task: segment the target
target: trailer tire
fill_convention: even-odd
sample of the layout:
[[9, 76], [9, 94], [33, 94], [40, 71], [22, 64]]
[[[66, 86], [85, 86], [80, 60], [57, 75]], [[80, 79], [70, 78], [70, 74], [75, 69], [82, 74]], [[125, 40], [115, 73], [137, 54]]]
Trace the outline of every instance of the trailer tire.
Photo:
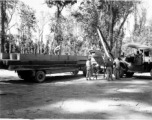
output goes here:
[[33, 78], [34, 82], [40, 83], [44, 81], [46, 76], [45, 77], [45, 72], [43, 71], [38, 71], [35, 73], [34, 80]]
[[84, 67], [83, 70], [83, 76], [86, 76], [86, 67]]
[[77, 75], [79, 71], [77, 70], [75, 71], [74, 72], [73, 70], [72, 75], [76, 76]]
[[31, 73], [30, 75], [29, 71], [17, 71], [18, 75], [18, 77], [26, 81], [30, 81], [31, 79]]

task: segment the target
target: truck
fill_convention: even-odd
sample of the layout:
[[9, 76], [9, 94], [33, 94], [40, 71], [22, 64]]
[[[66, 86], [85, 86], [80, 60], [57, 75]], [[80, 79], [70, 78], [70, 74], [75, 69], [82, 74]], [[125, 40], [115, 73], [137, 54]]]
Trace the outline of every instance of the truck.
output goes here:
[[85, 63], [87, 59], [87, 56], [79, 56], [61, 55], [54, 55], [36, 54], [29, 54], [11, 53], [0, 53], [0, 69], [4, 69], [12, 71], [16, 71], [18, 75], [20, 78], [25, 80], [28, 81], [33, 80], [31, 81], [37, 82], [39, 83], [44, 81], [45, 79], [46, 74], [51, 74], [65, 72], [70, 72], [74, 75], [77, 75], [80, 70], [85, 71]]
[[[120, 62], [120, 77], [124, 77], [122, 76], [126, 75], [126, 77], [131, 77], [133, 76], [135, 72], [142, 73], [148, 73], [146, 72], [150, 73], [151, 79], [152, 77], [152, 46], [143, 45], [135, 43], [128, 43], [130, 44], [126, 44], [125, 46], [133, 49], [137, 51], [139, 50], [143, 53], [138, 55], [134, 53], [126, 56], [121, 59]], [[113, 61], [114, 59], [111, 55], [106, 48], [106, 45], [105, 45], [99, 28], [97, 28], [97, 31], [101, 41], [102, 45], [104, 49], [105, 54], [107, 57], [112, 59]], [[106, 60], [103, 61], [106, 62]], [[115, 75], [115, 72], [114, 73]]]
[[[83, 71], [83, 74], [85, 77], [86, 73], [86, 69], [85, 64], [86, 66], [86, 61], [88, 58], [88, 56], [67, 55], [55, 55], [37, 54], [29, 54], [11, 53], [0, 53], [0, 69], [3, 69], [17, 72], [19, 78], [23, 79], [26, 81], [31, 81], [35, 82], [40, 83], [44, 81], [46, 77], [46, 74], [62, 73], [67, 72], [71, 72], [73, 75], [77, 75], [79, 71]], [[96, 51], [94, 55], [91, 55], [91, 57], [94, 57], [97, 62], [100, 62], [101, 64], [100, 60], [103, 57], [98, 54], [95, 54], [98, 52]], [[101, 50], [97, 51], [100, 52], [100, 51]]]
[[121, 73], [126, 74], [127, 77], [132, 77], [135, 72], [138, 73], [148, 73], [146, 72], [150, 73], [151, 79], [152, 77], [152, 46], [143, 45], [135, 43], [128, 43], [130, 44], [126, 44], [125, 46], [133, 49], [134, 52], [130, 54], [123, 58], [122, 59], [120, 64], [122, 68], [123, 68]]
[[[17, 72], [19, 78], [20, 78], [26, 81], [31, 81], [39, 83], [45, 81], [46, 75], [47, 74], [61, 73], [66, 72], [70, 72], [74, 75], [77, 75], [79, 71], [83, 71], [83, 74], [85, 77], [86, 73], [86, 61], [88, 58], [88, 56], [67, 55], [57, 55], [37, 54], [31, 54], [11, 53], [0, 53], [0, 69], [3, 69]], [[90, 55], [93, 61], [97, 63], [99, 66], [99, 72], [101, 73], [105, 72], [105, 66], [104, 68], [105, 61], [104, 61], [102, 52], [99, 49], [97, 50], [94, 49], [90, 51]], [[110, 56], [103, 42], [101, 34], [98, 28], [97, 27], [97, 31], [102, 43], [105, 52], [108, 57], [110, 57]]]

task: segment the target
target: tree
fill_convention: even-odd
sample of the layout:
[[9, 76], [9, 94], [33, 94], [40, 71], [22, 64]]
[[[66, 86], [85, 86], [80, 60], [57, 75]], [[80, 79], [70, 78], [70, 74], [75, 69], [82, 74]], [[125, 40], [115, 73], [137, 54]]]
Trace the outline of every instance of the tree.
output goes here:
[[62, 27], [61, 25], [63, 32], [62, 30], [63, 40], [64, 41], [63, 44], [64, 48], [65, 48], [67, 49], [63, 50], [63, 53], [68, 53], [72, 55], [76, 54], [78, 55], [81, 50], [83, 40], [79, 37], [81, 37], [83, 33], [82, 33], [80, 24], [78, 24], [74, 17], [73, 17], [69, 15], [68, 17], [67, 15], [67, 19], [66, 17], [62, 24]]
[[8, 0], [2, 0], [1, 2], [0, 0], [1, 6], [1, 33], [2, 37], [1, 42], [1, 51], [4, 52], [5, 52], [4, 49], [4, 44], [10, 42], [10, 40], [6, 41], [7, 40], [5, 39], [10, 37], [8, 36], [12, 34], [8, 34], [8, 32], [12, 27], [16, 25], [16, 23], [12, 25], [10, 24], [12, 20], [13, 16], [16, 11], [18, 7], [17, 8], [18, 2], [18, 0], [12, 0], [6, 1]]
[[73, 11], [72, 13], [72, 17], [73, 15], [77, 20], [77, 21], [81, 26], [81, 32], [83, 35], [82, 34], [83, 39], [83, 43], [82, 47], [83, 49], [83, 53], [87, 54], [88, 49], [92, 47], [90, 46], [94, 46], [95, 48], [99, 48], [99, 44], [98, 37], [96, 31], [96, 29], [98, 25], [98, 10], [97, 12], [95, 6], [94, 1], [87, 0], [83, 0], [85, 1], [81, 2], [79, 9], [77, 11]]
[[[128, 17], [134, 10], [134, 4], [137, 4], [137, 2], [129, 1], [117, 1], [99, 0], [98, 1], [92, 0], [86, 0], [81, 3], [81, 5], [79, 15], [77, 14], [85, 24], [87, 26], [91, 26], [92, 28], [88, 30], [95, 31], [91, 33], [96, 33], [95, 28], [98, 27], [100, 28], [101, 34], [109, 52], [112, 53], [117, 48], [117, 44], [115, 44], [119, 41], [122, 41], [122, 39], [124, 35], [123, 27]], [[85, 7], [89, 5], [90, 7]], [[86, 16], [90, 16], [88, 17], [86, 19]], [[90, 34], [91, 32], [88, 34]], [[86, 24], [87, 23], [89, 24]], [[95, 29], [92, 29], [93, 28]]]
[[50, 8], [54, 6], [56, 6], [57, 10], [56, 12], [56, 16], [57, 20], [56, 18], [55, 32], [55, 39], [57, 42], [58, 45], [63, 39], [62, 36], [61, 26], [60, 22], [61, 24], [61, 20], [60, 17], [61, 19], [61, 14], [63, 10], [66, 6], [75, 4], [76, 2], [76, 0], [47, 0], [45, 1], [48, 7]]
[[7, 33], [11, 28], [17, 24], [18, 23], [14, 23], [13, 25], [10, 25], [11, 22], [13, 18], [13, 16], [18, 9], [19, 11], [19, 5], [18, 7], [19, 1], [17, 0], [10, 0], [6, 2], [6, 7], [7, 19], [6, 32]]
[[5, 25], [7, 20], [6, 13], [6, 1], [0, 1], [1, 5], [0, 3], [1, 7], [1, 47], [0, 52], [4, 52], [4, 48], [5, 36], [6, 35], [5, 32]]
[[[146, 18], [146, 9], [144, 8], [142, 8], [140, 12], [142, 13], [137, 15], [139, 16], [134, 16], [136, 17], [136, 21], [134, 27], [135, 27], [132, 32], [132, 33], [124, 42], [124, 44], [131, 42], [135, 42], [136, 43], [144, 45], [143, 44], [150, 46], [152, 46], [152, 39], [151, 41], [152, 37], [152, 30], [151, 23], [152, 25], [151, 21], [149, 24], [145, 25], [147, 19]], [[124, 51], [128, 50], [124, 47], [124, 49], [123, 47]], [[128, 53], [130, 53], [130, 51], [125, 52]], [[137, 12], [139, 12], [138, 10]]]
[[[43, 42], [44, 30], [45, 26], [49, 23], [50, 19], [49, 13], [45, 13], [42, 11], [41, 10], [40, 16], [36, 24], [37, 26], [38, 31], [37, 29], [38, 33], [38, 41], [42, 43]], [[42, 46], [39, 46], [39, 53], [42, 53]]]
[[[20, 6], [21, 10], [20, 8], [20, 13], [19, 11], [21, 21], [20, 28], [18, 29], [20, 36], [21, 41], [19, 42], [21, 42], [21, 46], [24, 46], [24, 48], [29, 48], [30, 46], [30, 44], [28, 44], [32, 41], [31, 37], [32, 39], [32, 32], [36, 32], [36, 22], [35, 11], [27, 5], [26, 5], [23, 3], [21, 3]], [[29, 50], [25, 50], [28, 52], [29, 52]]]
[[[122, 38], [120, 37], [124, 34], [123, 27], [129, 15], [134, 12], [134, 5], [138, 3], [137, 2], [129, 1], [99, 1], [100, 3], [98, 7], [99, 11], [100, 9], [105, 17], [106, 14], [106, 20], [105, 18], [101, 19], [104, 20], [102, 21], [108, 24], [108, 27], [106, 31], [108, 33], [106, 38], [109, 42], [109, 47], [110, 47], [109, 51], [111, 52], [115, 50], [117, 52], [115, 53], [120, 52], [115, 49], [119, 46], [118, 45], [117, 43], [122, 41], [122, 39], [117, 39], [120, 38]], [[119, 47], [121, 47], [120, 45]]]

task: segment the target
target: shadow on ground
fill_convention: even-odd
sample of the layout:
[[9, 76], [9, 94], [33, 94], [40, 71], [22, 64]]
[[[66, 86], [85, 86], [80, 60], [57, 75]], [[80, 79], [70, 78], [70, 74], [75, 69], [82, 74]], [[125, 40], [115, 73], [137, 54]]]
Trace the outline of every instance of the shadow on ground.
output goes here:
[[[40, 84], [47, 83], [62, 82], [78, 80], [79, 79], [84, 78], [84, 76], [82, 75], [76, 75], [78, 76], [70, 75], [65, 75], [63, 76], [46, 76], [46, 80], [42, 83]], [[20, 79], [17, 77], [1, 77], [2, 81], [1, 79], [0, 82], [6, 83], [17, 84], [24, 84], [31, 85], [36, 84], [38, 83], [34, 83], [32, 80], [26, 81], [22, 79]]]
[[[0, 117], [5, 118], [67, 118], [75, 119], [74, 118], [84, 119], [88, 118], [93, 119], [106, 119], [113, 118], [120, 119], [122, 118], [129, 119], [129, 117], [137, 119], [139, 116], [141, 119], [152, 117], [152, 104], [151, 100], [152, 96], [151, 83], [149, 76], [142, 76], [142, 78], [138, 78], [139, 76], [135, 76], [132, 78], [122, 78], [121, 80], [111, 81], [102, 80], [92, 81], [85, 81], [84, 77], [81, 75], [76, 76], [70, 75], [65, 75], [63, 76], [47, 76], [45, 83], [37, 84], [33, 83], [22, 80], [17, 77], [1, 77], [1, 82], [0, 82], [1, 86], [0, 90], [6, 92], [6, 94], [0, 96], [1, 102], [0, 106], [1, 110], [1, 114]], [[79, 83], [75, 85], [80, 78], [83, 83]], [[70, 83], [68, 81], [73, 84], [59, 85], [58, 84]], [[1, 84], [1, 83], [8, 83], [10, 84]]]

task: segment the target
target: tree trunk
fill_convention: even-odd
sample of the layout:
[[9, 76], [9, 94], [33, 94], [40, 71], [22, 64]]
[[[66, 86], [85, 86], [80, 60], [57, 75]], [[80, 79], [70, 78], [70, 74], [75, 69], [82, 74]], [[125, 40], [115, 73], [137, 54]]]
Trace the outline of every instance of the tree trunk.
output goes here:
[[113, 45], [113, 30], [114, 26], [115, 14], [113, 10], [112, 5], [110, 5], [110, 16], [111, 16], [110, 20], [109, 33], [110, 49], [110, 53], [112, 51]]
[[1, 49], [0, 47], [0, 52], [4, 52], [4, 48], [5, 36], [6, 35], [5, 32], [5, 25], [6, 11], [6, 1], [0, 1], [1, 3], [1, 41], [0, 45]]

